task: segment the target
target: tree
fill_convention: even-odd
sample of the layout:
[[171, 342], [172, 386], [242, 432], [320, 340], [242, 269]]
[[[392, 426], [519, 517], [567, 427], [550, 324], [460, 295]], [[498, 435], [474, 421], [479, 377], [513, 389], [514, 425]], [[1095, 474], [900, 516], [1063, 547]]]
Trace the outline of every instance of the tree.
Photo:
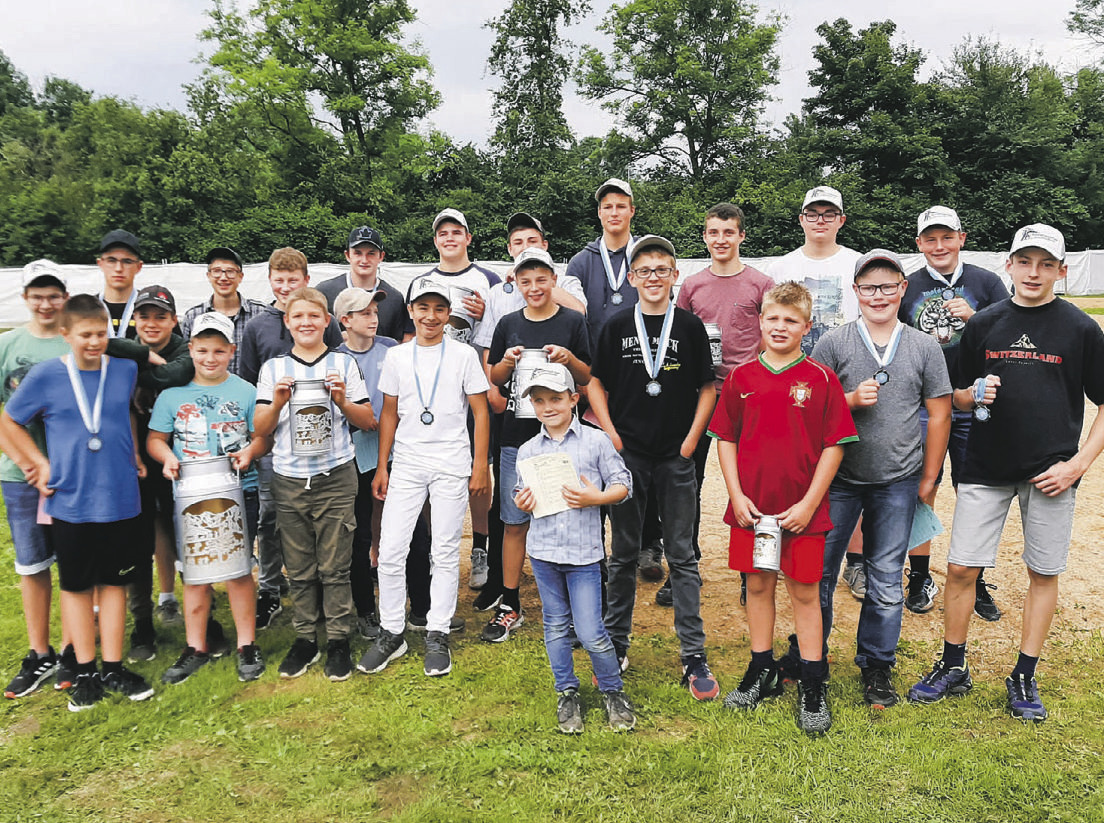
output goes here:
[[4, 52], [0, 51], [0, 115], [4, 114], [11, 108], [29, 106], [33, 104], [33, 94], [26, 76], [16, 69]]
[[635, 158], [652, 158], [699, 180], [720, 168], [753, 135], [770, 87], [776, 82], [778, 63], [774, 48], [781, 21], [775, 14], [762, 24], [756, 22], [757, 7], [747, 0], [634, 0], [612, 8], [599, 29], [613, 36], [612, 53], [608, 58], [599, 48], [587, 47], [580, 65], [579, 81], [582, 93], [617, 116]]
[[1099, 46], [1104, 46], [1104, 0], [1077, 0], [1075, 7], [1066, 20], [1067, 28], [1073, 33], [1083, 35]]

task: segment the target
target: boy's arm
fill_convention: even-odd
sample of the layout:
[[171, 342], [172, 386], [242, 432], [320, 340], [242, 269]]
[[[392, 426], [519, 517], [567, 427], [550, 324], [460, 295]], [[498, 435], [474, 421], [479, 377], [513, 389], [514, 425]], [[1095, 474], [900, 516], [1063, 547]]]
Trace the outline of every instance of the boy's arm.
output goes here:
[[489, 364], [489, 350], [485, 349], [482, 354], [482, 361], [484, 370], [491, 385], [487, 395], [488, 402], [490, 409], [493, 413], [500, 414], [506, 411], [508, 400], [499, 390], [498, 386], [491, 377], [491, 368]]
[[384, 394], [384, 403], [380, 415], [378, 449], [378, 463], [375, 476], [372, 485], [372, 493], [378, 500], [386, 500], [389, 476], [389, 470], [388, 465], [398, 422], [397, 405], [397, 396]]
[[842, 444], [824, 448], [818, 461], [809, 489], [800, 501], [778, 516], [780, 526], [785, 530], [798, 535], [804, 531], [828, 489], [840, 465], [844, 452]]
[[468, 400], [474, 419], [474, 442], [472, 471], [469, 483], [469, 492], [476, 495], [486, 492], [489, 486], [488, 460], [489, 438], [489, 415], [486, 392], [481, 392], [473, 395], [468, 395]]
[[590, 366], [578, 357], [566, 347], [557, 345], [548, 345], [544, 347], [550, 363], [558, 363], [566, 366], [577, 386], [588, 384], [591, 378]]
[[140, 456], [138, 430], [137, 416], [133, 410], [130, 411], [130, 423], [134, 448], [134, 463], [138, 478], [143, 479], [147, 476], [147, 469]]
[[1097, 414], [1083, 444], [1076, 454], [1067, 461], [1060, 461], [1030, 480], [1043, 493], [1053, 497], [1067, 490], [1084, 475], [1104, 448], [1104, 404], [1097, 407]]
[[742, 528], [751, 528], [761, 514], [753, 503], [743, 492], [739, 479], [737, 458], [738, 454], [737, 443], [730, 441], [717, 439], [718, 459], [736, 521]]
[[623, 443], [612, 421], [609, 411], [608, 396], [600, 379], [592, 375], [591, 379], [587, 387], [587, 397], [594, 415], [600, 426], [610, 438], [615, 449], [619, 452], [623, 449]]
[[35, 487], [46, 497], [54, 492], [46, 486], [50, 477], [50, 465], [46, 456], [42, 453], [25, 427], [15, 422], [5, 409], [0, 414], [0, 449], [12, 459], [24, 474], [27, 482]]
[[945, 395], [940, 397], [930, 398], [925, 401], [925, 407], [928, 413], [929, 419], [924, 447], [924, 457], [918, 495], [921, 500], [928, 500], [935, 489], [938, 476], [944, 462], [951, 430], [951, 395]]
[[[492, 387], [502, 387], [508, 382], [516, 366], [518, 358], [524, 347], [519, 345], [505, 349], [501, 360], [490, 367], [488, 374]], [[490, 349], [484, 351], [484, 356], [489, 362], [490, 356]]]
[[151, 429], [148, 434], [146, 444], [146, 451], [152, 459], [162, 464], [163, 468], [163, 476], [167, 479], [174, 480], [179, 478], [179, 460], [173, 452], [169, 442], [171, 437], [170, 433], [161, 432]]
[[680, 448], [680, 455], [686, 459], [692, 458], [697, 447], [699, 441], [710, 421], [716, 401], [716, 390], [715, 383], [711, 380], [700, 387], [698, 401], [694, 418], [691, 426]]
[[138, 378], [138, 385], [144, 388], [149, 388], [159, 391], [167, 388], [187, 385], [194, 376], [194, 364], [187, 346], [182, 344], [173, 358], [162, 365], [155, 365], [148, 369], [141, 369]]
[[554, 302], [565, 308], [573, 310], [585, 315], [586, 311], [586, 304], [581, 300], [558, 285], [553, 287], [551, 295]]

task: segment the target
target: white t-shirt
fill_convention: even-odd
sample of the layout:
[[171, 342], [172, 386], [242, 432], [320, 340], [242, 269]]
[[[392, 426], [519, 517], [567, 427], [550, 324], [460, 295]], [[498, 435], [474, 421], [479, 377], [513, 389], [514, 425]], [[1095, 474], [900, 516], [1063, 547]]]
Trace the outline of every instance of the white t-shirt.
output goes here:
[[[413, 464], [452, 476], [470, 476], [472, 459], [467, 430], [468, 396], [486, 392], [490, 387], [474, 348], [445, 336], [436, 346], [419, 346], [417, 352], [417, 372], [421, 387], [421, 400], [415, 378], [414, 356], [416, 341], [412, 340], [388, 350], [379, 380], [379, 389], [383, 394], [396, 397], [399, 417], [392, 453], [393, 462]], [[422, 415], [427, 406], [433, 418], [429, 425], [422, 422]], [[435, 378], [438, 386], [434, 394]]]
[[818, 339], [831, 329], [857, 319], [859, 312], [857, 299], [852, 288], [855, 264], [862, 254], [852, 249], [841, 246], [835, 254], [825, 259], [814, 259], [807, 257], [802, 248], [798, 248], [775, 261], [765, 273], [776, 283], [795, 281], [807, 286], [813, 297], [812, 329], [802, 342], [802, 350], [809, 355]]
[[[484, 314], [473, 340], [474, 344], [483, 348], [489, 348], [493, 339], [494, 332], [499, 320], [507, 314], [520, 310], [525, 306], [525, 301], [515, 283], [510, 283], [511, 291], [506, 291], [506, 282], [493, 286], [487, 299]], [[581, 301], [584, 307], [588, 304], [580, 282], [576, 276], [562, 274], [557, 277], [557, 286], [573, 297]]]

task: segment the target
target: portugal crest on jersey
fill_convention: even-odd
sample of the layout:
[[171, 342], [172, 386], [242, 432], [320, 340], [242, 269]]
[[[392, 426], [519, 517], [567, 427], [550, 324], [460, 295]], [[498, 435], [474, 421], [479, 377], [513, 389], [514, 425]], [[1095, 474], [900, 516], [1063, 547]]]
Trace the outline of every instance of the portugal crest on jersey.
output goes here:
[[789, 394], [794, 400], [793, 406], [800, 408], [805, 408], [804, 403], [811, 398], [812, 390], [807, 382], [799, 381], [791, 386]]

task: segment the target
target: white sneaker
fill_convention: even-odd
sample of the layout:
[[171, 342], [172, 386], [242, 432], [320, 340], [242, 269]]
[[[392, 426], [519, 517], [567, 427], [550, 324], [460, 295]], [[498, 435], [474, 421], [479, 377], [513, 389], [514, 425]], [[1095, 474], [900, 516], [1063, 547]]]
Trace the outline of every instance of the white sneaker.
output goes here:
[[864, 565], [860, 563], [853, 565], [845, 565], [842, 577], [848, 585], [851, 593], [854, 598], [861, 601], [865, 598], [867, 589], [867, 583]]
[[469, 588], [475, 590], [481, 589], [486, 585], [488, 577], [488, 554], [486, 549], [473, 547], [471, 553], [471, 568], [469, 580]]

